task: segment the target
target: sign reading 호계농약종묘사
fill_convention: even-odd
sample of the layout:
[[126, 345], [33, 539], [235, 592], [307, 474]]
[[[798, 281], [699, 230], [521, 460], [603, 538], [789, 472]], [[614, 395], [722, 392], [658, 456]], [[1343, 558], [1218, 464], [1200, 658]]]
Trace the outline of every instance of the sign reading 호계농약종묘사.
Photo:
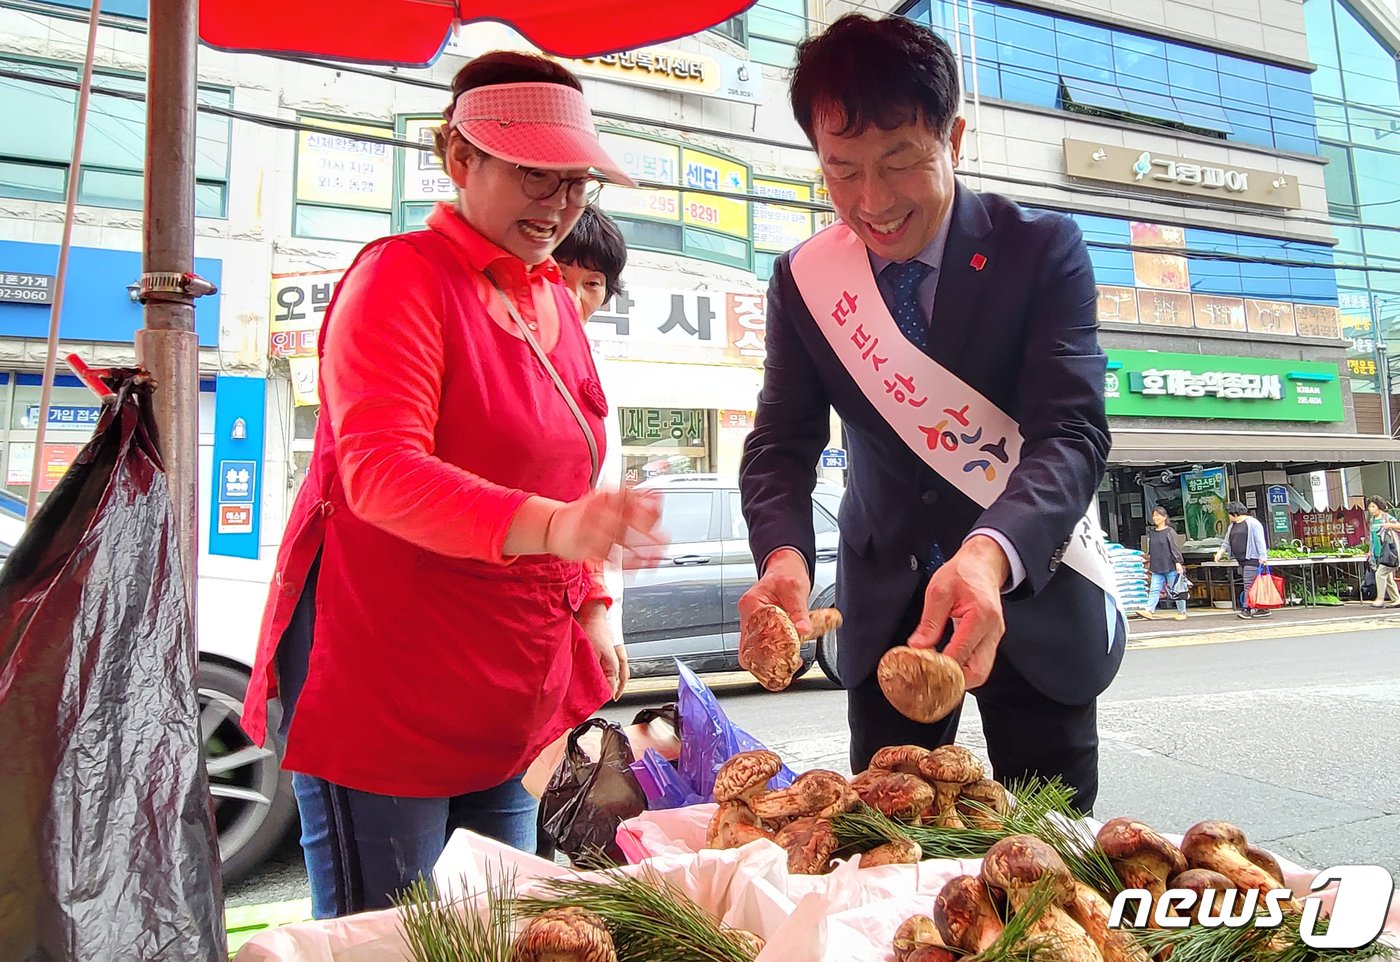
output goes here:
[[1336, 364], [1278, 359], [1112, 350], [1109, 354], [1105, 386], [1107, 414], [1118, 416], [1324, 422], [1341, 421], [1345, 418], [1339, 372]]

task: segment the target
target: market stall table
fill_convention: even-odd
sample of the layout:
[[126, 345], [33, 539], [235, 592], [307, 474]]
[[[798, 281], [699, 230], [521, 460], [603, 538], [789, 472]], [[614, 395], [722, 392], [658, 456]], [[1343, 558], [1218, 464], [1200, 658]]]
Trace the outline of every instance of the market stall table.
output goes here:
[[[1303, 589], [1300, 595], [1304, 607], [1319, 607], [1315, 600], [1318, 594], [1318, 569], [1323, 566], [1350, 567], [1354, 565], [1364, 565], [1366, 557], [1358, 555], [1346, 556], [1320, 556], [1305, 558], [1270, 559], [1266, 563], [1268, 567], [1285, 578], [1286, 588], [1290, 578], [1296, 579]], [[1231, 590], [1232, 607], [1238, 608], [1243, 588], [1242, 579], [1236, 576], [1240, 566], [1234, 561], [1217, 561], [1195, 562], [1189, 566], [1203, 571], [1207, 597], [1214, 604], [1215, 571], [1227, 571], [1226, 581]], [[1362, 575], [1359, 571], [1355, 576], [1359, 590]], [[1292, 597], [1292, 592], [1285, 590], [1285, 598]], [[1353, 578], [1349, 570], [1345, 577]]]

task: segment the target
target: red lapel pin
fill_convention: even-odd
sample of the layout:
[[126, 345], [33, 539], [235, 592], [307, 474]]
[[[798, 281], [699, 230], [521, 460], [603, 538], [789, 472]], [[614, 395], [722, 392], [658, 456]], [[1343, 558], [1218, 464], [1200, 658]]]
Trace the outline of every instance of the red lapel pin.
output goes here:
[[970, 266], [976, 271], [981, 271], [985, 266], [987, 262], [987, 258], [982, 253], [975, 253], [970, 260]]

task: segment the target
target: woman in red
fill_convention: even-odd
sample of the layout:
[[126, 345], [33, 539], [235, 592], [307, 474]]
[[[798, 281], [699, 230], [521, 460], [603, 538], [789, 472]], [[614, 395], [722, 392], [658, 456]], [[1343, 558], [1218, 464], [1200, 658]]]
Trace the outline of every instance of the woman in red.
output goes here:
[[265, 738], [270, 697], [281, 702], [286, 768], [293, 772], [316, 917], [387, 906], [398, 891], [433, 867], [451, 830], [463, 826], [533, 852], [536, 804], [519, 779], [538, 752], [613, 696], [621, 684], [598, 562], [621, 544], [654, 539], [657, 506], [634, 493], [593, 491], [603, 454], [605, 401], [576, 311], [550, 255], [600, 188], [591, 170], [631, 183], [600, 147], [578, 81], [567, 70], [543, 58], [500, 52], [478, 57], [458, 73], [437, 147], [460, 196], [434, 209], [424, 229], [368, 245], [344, 276], [321, 333], [321, 413], [313, 459], [282, 544], [242, 723], [256, 741]]

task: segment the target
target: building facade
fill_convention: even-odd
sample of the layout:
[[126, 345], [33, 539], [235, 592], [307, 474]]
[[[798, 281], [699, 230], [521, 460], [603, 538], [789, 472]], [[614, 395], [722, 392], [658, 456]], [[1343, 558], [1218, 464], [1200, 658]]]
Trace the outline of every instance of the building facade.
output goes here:
[[[850, 9], [906, 15], [939, 31], [961, 52], [969, 129], [961, 178], [970, 186], [1071, 215], [1083, 229], [1095, 264], [1115, 443], [1099, 513], [1113, 538], [1135, 544], [1153, 504], [1161, 502], [1203, 543], [1219, 535], [1223, 497], [1239, 497], [1261, 512], [1282, 487], [1292, 510], [1337, 505], [1387, 482], [1385, 472], [1355, 468], [1394, 455], [1382, 433], [1374, 344], [1357, 303], [1385, 312], [1397, 277], [1358, 269], [1395, 255], [1392, 174], [1373, 154], [1395, 148], [1382, 136], [1395, 95], [1393, 46], [1364, 46], [1341, 0], [1164, 0], [866, 3], [767, 0], [705, 34], [626, 54], [564, 63], [580, 75], [609, 147], [643, 187], [605, 188], [600, 204], [619, 221], [631, 248], [625, 292], [588, 324], [612, 403], [620, 412], [628, 480], [669, 472], [735, 472], [761, 380], [765, 291], [773, 259], [830, 220], [815, 160], [787, 107], [786, 75], [797, 41]], [[452, 73], [482, 50], [528, 46], [499, 25], [466, 26], [431, 68], [407, 71], [200, 51], [197, 268], [221, 290], [200, 302], [206, 526], [215, 548], [236, 542], [243, 557], [206, 556], [204, 569], [258, 594], [310, 452], [316, 420], [315, 336], [335, 283], [367, 239], [415, 227], [452, 188], [426, 146], [442, 114]], [[129, 363], [140, 312], [127, 290], [139, 273], [145, 23], [141, 0], [106, 4], [84, 159], [71, 163], [76, 81], [83, 54], [85, 2], [0, 0], [0, 95], [10, 108], [0, 159], [0, 474], [11, 491], [27, 493], [47, 309], [67, 178], [79, 177], [79, 204], [62, 325], [64, 343], [100, 365]], [[39, 484], [52, 483], [90, 430], [93, 403], [72, 380], [59, 382]], [[836, 421], [823, 470], [838, 480], [845, 458]], [[239, 448], [221, 425], [242, 420], [256, 434]], [[1364, 69], [1341, 68], [1359, 43], [1370, 53]], [[1391, 101], [1373, 96], [1389, 55]], [[1313, 472], [1331, 471], [1327, 493], [1313, 491]], [[1352, 194], [1336, 174], [1348, 151]], [[1327, 26], [1342, 55], [1328, 60]]]

